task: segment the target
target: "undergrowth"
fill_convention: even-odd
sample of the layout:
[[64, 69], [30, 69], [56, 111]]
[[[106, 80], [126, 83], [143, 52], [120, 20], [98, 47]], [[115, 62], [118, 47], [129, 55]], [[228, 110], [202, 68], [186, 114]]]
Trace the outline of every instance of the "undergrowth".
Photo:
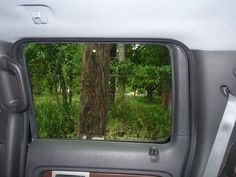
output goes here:
[[[150, 101], [144, 97], [138, 96], [127, 96], [123, 99], [116, 99], [114, 106], [109, 108], [108, 115], [108, 122], [107, 131], [105, 139], [108, 140], [121, 140], [144, 141], [157, 140], [166, 138], [170, 135], [171, 123], [170, 115], [167, 111], [163, 111], [161, 107], [161, 101], [159, 97], [152, 101]], [[78, 132], [79, 109], [79, 105], [78, 98], [75, 97], [71, 106], [66, 109], [52, 97], [48, 96], [34, 96], [35, 107], [35, 111], [37, 124], [37, 131], [39, 137], [55, 138], [77, 138], [76, 132]]]

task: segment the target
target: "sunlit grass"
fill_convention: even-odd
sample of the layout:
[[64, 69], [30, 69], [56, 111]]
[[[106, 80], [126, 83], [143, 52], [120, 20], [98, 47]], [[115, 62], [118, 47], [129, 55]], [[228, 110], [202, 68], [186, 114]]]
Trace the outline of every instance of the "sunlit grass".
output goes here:
[[[170, 135], [171, 121], [170, 116], [167, 111], [163, 111], [161, 107], [161, 101], [159, 97], [152, 101], [150, 101], [144, 97], [138, 96], [127, 96], [122, 100], [116, 99], [115, 103], [113, 108], [111, 107], [108, 112], [108, 121], [107, 132], [105, 138], [107, 140], [131, 140], [144, 141], [157, 140], [166, 138]], [[39, 137], [60, 138], [77, 138], [78, 127], [79, 117], [79, 96], [74, 96], [72, 106], [68, 108], [69, 110], [65, 111], [65, 109], [59, 101], [55, 97], [48, 95], [39, 95], [34, 97], [35, 107], [35, 111], [37, 122], [37, 130]]]

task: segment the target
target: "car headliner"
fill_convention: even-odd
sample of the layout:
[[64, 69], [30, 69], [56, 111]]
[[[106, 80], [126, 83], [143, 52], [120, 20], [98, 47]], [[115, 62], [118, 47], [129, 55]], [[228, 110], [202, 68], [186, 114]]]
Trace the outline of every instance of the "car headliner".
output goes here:
[[[148, 0], [32, 0], [14, 0], [10, 1], [0, 0], [0, 40], [14, 42], [23, 38], [89, 38], [161, 38], [174, 39], [180, 41], [186, 45], [191, 49], [206, 50], [236, 50], [236, 0], [230, 0], [226, 1], [218, 0]], [[32, 18], [32, 13], [37, 13], [39, 12], [47, 17], [48, 24], [34, 24]]]

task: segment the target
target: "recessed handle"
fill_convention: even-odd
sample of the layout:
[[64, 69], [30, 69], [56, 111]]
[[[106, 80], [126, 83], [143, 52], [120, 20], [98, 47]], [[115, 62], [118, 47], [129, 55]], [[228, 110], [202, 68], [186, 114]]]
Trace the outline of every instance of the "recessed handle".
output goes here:
[[52, 171], [52, 177], [87, 177], [91, 176], [89, 174], [89, 172], [83, 172], [69, 171]]

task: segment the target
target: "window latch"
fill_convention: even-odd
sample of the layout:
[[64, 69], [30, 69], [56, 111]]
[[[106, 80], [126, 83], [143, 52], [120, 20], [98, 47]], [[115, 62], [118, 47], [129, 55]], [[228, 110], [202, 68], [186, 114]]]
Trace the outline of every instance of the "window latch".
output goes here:
[[159, 151], [157, 147], [155, 145], [153, 148], [152, 146], [149, 150], [149, 155], [153, 157], [158, 157], [159, 155]]

